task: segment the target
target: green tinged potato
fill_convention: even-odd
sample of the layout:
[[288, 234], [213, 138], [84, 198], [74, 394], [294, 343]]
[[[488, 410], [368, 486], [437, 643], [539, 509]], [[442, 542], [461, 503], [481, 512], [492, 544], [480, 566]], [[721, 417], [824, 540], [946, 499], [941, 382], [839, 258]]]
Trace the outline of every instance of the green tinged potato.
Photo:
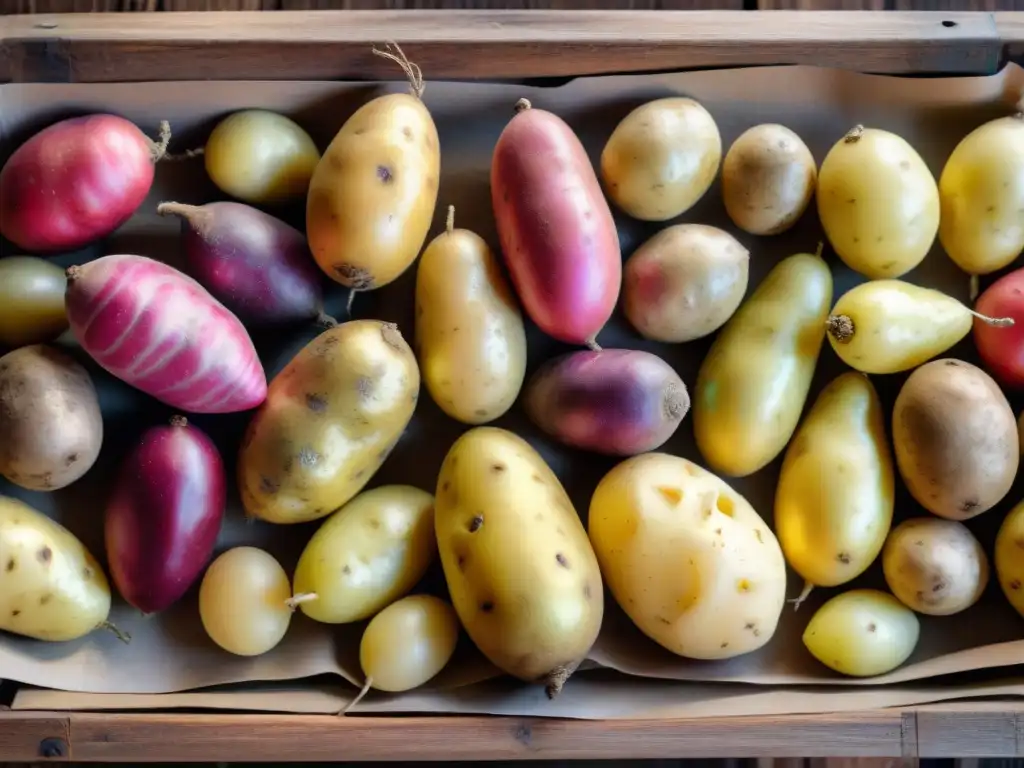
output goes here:
[[506, 430], [480, 426], [464, 434], [451, 448], [441, 468], [436, 498], [435, 523], [440, 556], [453, 604], [465, 630], [484, 655], [502, 670], [522, 680], [544, 682], [553, 697], [589, 651], [597, 636], [603, 616], [603, 591], [601, 575], [585, 529], [557, 477], [527, 442]]

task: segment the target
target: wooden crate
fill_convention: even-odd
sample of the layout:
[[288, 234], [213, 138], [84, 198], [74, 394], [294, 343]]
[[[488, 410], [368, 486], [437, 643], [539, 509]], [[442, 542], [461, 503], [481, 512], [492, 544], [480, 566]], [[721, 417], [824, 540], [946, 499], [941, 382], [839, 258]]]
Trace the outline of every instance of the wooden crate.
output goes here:
[[[784, 12], [675, 12], [529, 11], [475, 12], [355, 11], [334, 13], [293, 12], [283, 25], [280, 14], [250, 13], [111, 14], [0, 16], [0, 82], [97, 82], [220, 79], [352, 79], [392, 75], [368, 50], [383, 34], [402, 43], [414, 43], [419, 64], [435, 78], [527, 78], [774, 64], [820, 64], [870, 72], [900, 74], [988, 74], [1024, 52], [1024, 13]], [[1024, 756], [1024, 702], [968, 702], [844, 714], [605, 722], [499, 717], [342, 717], [302, 715], [39, 713], [0, 711], [0, 761], [184, 761], [634, 759], [700, 757], [867, 757], [892, 758]]]

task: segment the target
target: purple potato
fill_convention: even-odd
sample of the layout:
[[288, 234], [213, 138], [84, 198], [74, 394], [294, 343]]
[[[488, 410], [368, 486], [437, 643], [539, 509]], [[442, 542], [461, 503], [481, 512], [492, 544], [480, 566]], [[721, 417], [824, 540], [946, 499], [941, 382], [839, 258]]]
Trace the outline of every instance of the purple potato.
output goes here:
[[671, 437], [690, 408], [690, 399], [685, 385], [673, 368], [656, 355], [642, 351], [608, 349], [597, 351], [581, 351], [567, 354], [549, 361], [534, 373], [526, 388], [525, 409], [531, 420], [544, 431], [564, 444], [603, 454], [629, 456], [657, 449]]
[[225, 510], [227, 481], [223, 462], [217, 448], [201, 430], [189, 425], [183, 417], [174, 416], [169, 426], [158, 426], [147, 430], [124, 464], [106, 511], [105, 528], [106, 547], [112, 578], [119, 592], [128, 603], [146, 614], [164, 610], [179, 600], [202, 573], [211, 558]]
[[166, 202], [157, 206], [160, 215], [175, 215], [181, 217], [184, 243], [185, 270], [246, 324], [261, 325], [280, 325], [310, 320], [319, 316], [323, 308], [323, 278], [309, 250], [305, 236], [298, 230], [284, 222], [253, 207], [234, 202], [218, 202], [197, 206]]

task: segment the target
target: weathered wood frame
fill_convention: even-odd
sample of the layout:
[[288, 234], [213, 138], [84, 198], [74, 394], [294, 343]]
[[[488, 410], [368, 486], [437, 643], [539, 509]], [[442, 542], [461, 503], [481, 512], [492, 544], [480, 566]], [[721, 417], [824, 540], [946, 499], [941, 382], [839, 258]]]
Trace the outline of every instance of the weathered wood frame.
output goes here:
[[[435, 78], [514, 79], [777, 64], [811, 64], [890, 74], [989, 74], [1024, 54], [1024, 13], [774, 12], [658, 12], [572, 11], [502, 12], [369, 12], [209, 13], [0, 16], [0, 82], [98, 82], [215, 79], [259, 80], [373, 79], [393, 76], [368, 49], [387, 38], [415, 45], [417, 62]], [[635, 720], [593, 721], [484, 717], [346, 717], [295, 715], [137, 713], [29, 713], [0, 711], [0, 761], [123, 761], [470, 760], [722, 757], [951, 757], [1018, 756], [1024, 754], [1024, 702], [972, 702], [842, 714], [643, 721]]]

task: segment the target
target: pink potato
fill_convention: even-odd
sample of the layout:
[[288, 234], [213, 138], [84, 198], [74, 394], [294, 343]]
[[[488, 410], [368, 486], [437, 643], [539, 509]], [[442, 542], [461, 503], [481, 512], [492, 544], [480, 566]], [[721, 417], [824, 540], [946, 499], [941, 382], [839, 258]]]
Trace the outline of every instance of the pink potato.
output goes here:
[[43, 253], [75, 250], [110, 234], [129, 218], [144, 201], [153, 183], [155, 162], [165, 154], [169, 131], [164, 123], [160, 143], [154, 142], [129, 120], [111, 114], [95, 114], [63, 120], [48, 127], [28, 140], [14, 152], [0, 171], [0, 233], [24, 251]]
[[1007, 317], [1014, 319], [1013, 326], [996, 326], [975, 318], [973, 332], [974, 340], [985, 368], [999, 383], [1008, 389], [1017, 390], [1024, 389], [1024, 267], [1007, 274], [996, 281], [985, 290], [978, 299], [974, 308], [977, 313], [989, 317], [1002, 318]]
[[67, 270], [68, 284], [65, 300], [70, 327], [84, 350], [108, 372], [170, 406], [193, 413], [226, 413], [252, 409], [264, 401], [267, 390], [266, 376], [249, 336], [239, 320], [193, 279], [160, 262], [138, 255], [110, 255]]
[[501, 247], [514, 285], [529, 316], [547, 334], [564, 342], [596, 346], [596, 336], [611, 316], [618, 300], [622, 278], [621, 252], [614, 220], [588, 156], [578, 138], [563, 120], [550, 112], [534, 108], [523, 98], [516, 104], [516, 113], [500, 135], [493, 155], [491, 171], [492, 200]]
[[169, 425], [157, 426], [146, 431], [123, 465], [106, 511], [105, 524], [106, 547], [112, 578], [120, 594], [131, 605], [146, 614], [164, 610], [180, 599], [202, 573], [211, 558], [225, 510], [227, 480], [222, 458], [209, 436], [176, 415]]

